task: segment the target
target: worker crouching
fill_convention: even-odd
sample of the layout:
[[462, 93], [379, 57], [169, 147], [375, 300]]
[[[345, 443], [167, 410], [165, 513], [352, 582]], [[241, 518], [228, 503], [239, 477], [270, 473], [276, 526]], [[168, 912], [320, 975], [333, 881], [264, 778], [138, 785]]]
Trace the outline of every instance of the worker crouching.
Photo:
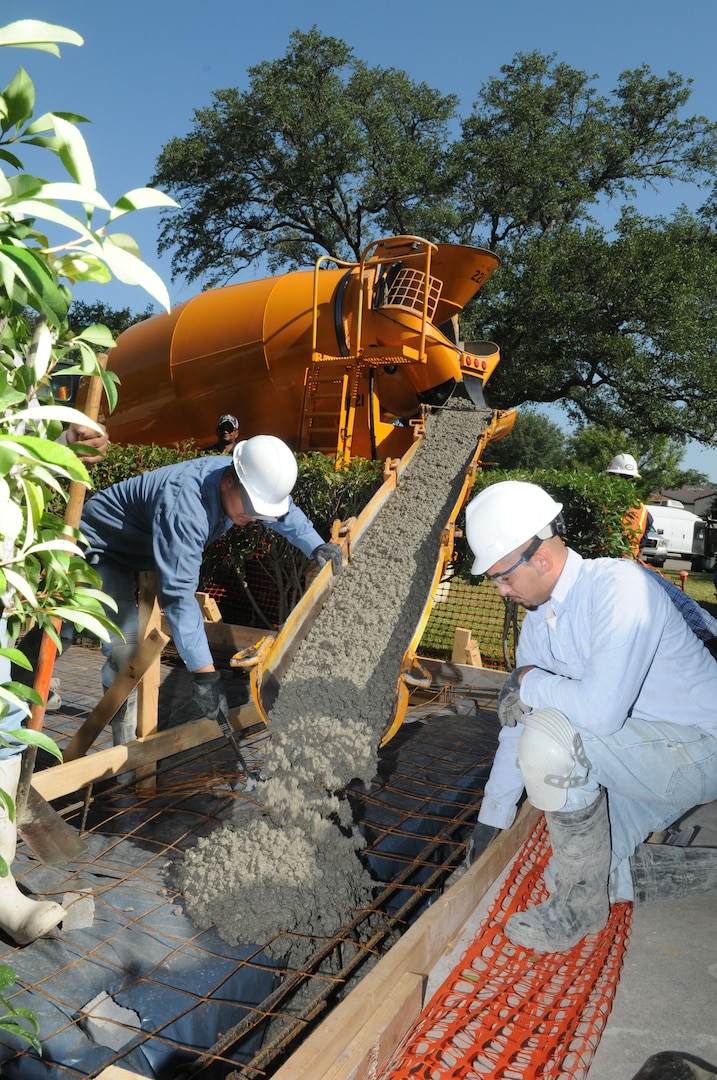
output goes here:
[[471, 846], [473, 859], [497, 831], [511, 824], [524, 789], [531, 804], [545, 811], [553, 853], [549, 871], [551, 894], [546, 902], [511, 916], [505, 930], [513, 942], [538, 952], [564, 951], [606, 924], [611, 900], [649, 902], [717, 889], [717, 850], [645, 844], [650, 833], [663, 831], [693, 807], [717, 799], [717, 665], [702, 638], [714, 635], [717, 623], [702, 611], [698, 634], [684, 611], [654, 573], [628, 560], [602, 558], [586, 561], [563, 543], [561, 505], [536, 485], [508, 480], [485, 489], [466, 508], [466, 536], [475, 557], [473, 572], [493, 579], [501, 595], [526, 607], [516, 654], [516, 670], [507, 678], [499, 698], [500, 739]]
[[[156, 571], [158, 598], [180, 656], [193, 675], [194, 698], [203, 715], [213, 719], [226, 718], [228, 707], [220, 673], [215, 670], [196, 593], [205, 549], [232, 527], [260, 520], [320, 565], [330, 561], [336, 573], [342, 568], [341, 547], [324, 541], [305, 514], [294, 503], [290, 495], [297, 478], [297, 462], [289, 447], [273, 435], [257, 435], [234, 446], [230, 465], [225, 457], [213, 455], [158, 468], [120, 482], [92, 496], [84, 507], [80, 528], [87, 546], [87, 557], [100, 574], [104, 591], [119, 605], [115, 621], [122, 635], [104, 644], [103, 686], [106, 690], [135, 653], [138, 643], [138, 572]], [[114, 745], [126, 744], [136, 737], [136, 696], [134, 692], [111, 721]]]

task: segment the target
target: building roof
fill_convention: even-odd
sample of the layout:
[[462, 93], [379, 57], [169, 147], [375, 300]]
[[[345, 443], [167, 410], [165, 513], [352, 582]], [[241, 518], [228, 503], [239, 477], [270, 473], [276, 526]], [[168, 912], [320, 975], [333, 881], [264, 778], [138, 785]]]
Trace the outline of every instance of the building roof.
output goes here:
[[[714, 484], [699, 486], [686, 486], [678, 489], [662, 490], [657, 497], [657, 499], [662, 498], [670, 499], [679, 501], [686, 505], [690, 505], [700, 500], [717, 497], [717, 488]], [[656, 502], [654, 494], [651, 499]]]

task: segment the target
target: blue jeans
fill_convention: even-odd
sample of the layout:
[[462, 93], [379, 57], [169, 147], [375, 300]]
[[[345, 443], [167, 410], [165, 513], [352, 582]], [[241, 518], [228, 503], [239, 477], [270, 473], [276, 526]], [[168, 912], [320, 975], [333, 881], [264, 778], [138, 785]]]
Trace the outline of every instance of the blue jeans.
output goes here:
[[[118, 606], [118, 613], [108, 612], [124, 636], [124, 641], [114, 633], [108, 642], [102, 642], [102, 650], [105, 660], [102, 671], [102, 682], [105, 692], [135, 653], [138, 645], [139, 627], [139, 618], [137, 597], [138, 583], [138, 572], [102, 555], [92, 564], [102, 578], [102, 589], [114, 599]], [[137, 694], [135, 688], [111, 721], [114, 745], [124, 745], [136, 738], [137, 714]]]
[[[0, 731], [5, 737], [7, 732], [18, 730], [23, 727], [26, 716], [18, 706], [10, 704], [8, 711], [0, 721]], [[0, 684], [5, 684], [11, 681], [12, 676], [10, 659], [0, 655]], [[15, 745], [0, 748], [0, 760], [15, 756], [23, 750], [25, 744], [14, 743], [14, 740], [8, 739]], [[6, 619], [0, 616], [0, 647], [6, 648], [8, 644], [7, 627]]]
[[599, 737], [584, 731], [579, 731], [590, 766], [587, 770], [576, 764], [575, 774], [587, 775], [587, 784], [569, 789], [565, 811], [583, 808], [595, 800], [600, 785], [606, 788], [610, 821], [612, 850], [611, 877], [611, 899], [633, 899], [633, 887], [628, 858], [652, 832], [663, 830], [694, 807], [717, 799], [717, 737], [698, 727], [629, 718], [620, 730], [608, 737]]

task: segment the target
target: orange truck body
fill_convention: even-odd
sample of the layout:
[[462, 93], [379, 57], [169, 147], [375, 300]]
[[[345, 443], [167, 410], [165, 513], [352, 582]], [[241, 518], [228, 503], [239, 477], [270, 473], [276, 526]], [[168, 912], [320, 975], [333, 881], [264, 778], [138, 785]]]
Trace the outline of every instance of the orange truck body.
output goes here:
[[500, 263], [491, 251], [461, 245], [433, 244], [421, 238], [406, 236], [375, 241], [356, 264], [321, 258], [313, 268], [206, 291], [172, 309], [133, 326], [121, 334], [107, 365], [120, 377], [119, 404], [106, 423], [113, 442], [170, 445], [192, 439], [203, 449], [215, 442], [219, 416], [232, 412], [239, 420], [241, 438], [267, 432], [281, 437], [296, 451], [318, 450], [344, 461], [354, 455], [377, 459], [402, 455], [412, 440], [411, 421], [420, 416], [422, 406], [442, 405], [462, 384], [474, 401], [482, 400], [482, 387], [499, 361], [499, 348], [491, 342], [459, 342], [457, 316]]

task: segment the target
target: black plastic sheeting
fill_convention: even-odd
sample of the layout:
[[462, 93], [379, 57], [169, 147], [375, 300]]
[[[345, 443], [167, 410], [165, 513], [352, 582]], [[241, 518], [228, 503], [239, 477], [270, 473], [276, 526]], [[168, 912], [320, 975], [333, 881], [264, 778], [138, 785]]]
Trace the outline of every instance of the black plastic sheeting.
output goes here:
[[[282, 977], [281, 965], [261, 952], [261, 945], [229, 947], [212, 928], [201, 933], [192, 923], [166, 877], [167, 867], [196, 836], [187, 838], [187, 824], [164, 812], [161, 784], [156, 798], [138, 808], [127, 791], [127, 813], [112, 814], [90, 834], [85, 866], [68, 883], [67, 872], [34, 864], [31, 855], [21, 883], [29, 889], [61, 898], [64, 890], [90, 889], [97, 905], [91, 927], [59, 932], [19, 949], [0, 945], [0, 961], [14, 968], [18, 984], [10, 991], [13, 1006], [31, 1009], [40, 1022], [43, 1059], [0, 1031], [0, 1070], [9, 1080], [59, 1080], [66, 1077], [93, 1077], [113, 1063], [150, 1078], [168, 1080], [215, 1044], [219, 1034], [235, 1026], [277, 986]], [[478, 714], [473, 703], [466, 701], [404, 725], [379, 756], [379, 770], [374, 784], [347, 792], [367, 841], [365, 861], [379, 883], [409, 872], [382, 908], [390, 914], [400, 909], [411, 896], [417, 900], [403, 930], [440, 894], [436, 887], [423, 891], [423, 884], [443, 863], [458, 865], [478, 807], [496, 744], [495, 718]], [[102, 990], [139, 1017], [140, 1028], [119, 1051], [95, 1044], [80, 1024], [83, 1007]], [[218, 827], [215, 796], [204, 794], [210, 786], [194, 778], [181, 806], [196, 813], [214, 797], [210, 819], [199, 831]], [[263, 1025], [257, 1026], [231, 1053], [237, 1067], [248, 1064], [261, 1047]], [[443, 832], [458, 815], [462, 819], [426, 860], [420, 857], [429, 841]], [[206, 1080], [224, 1077], [233, 1068], [224, 1061], [201, 1071]], [[205, 752], [200, 763], [206, 770], [212, 756]], [[228, 754], [222, 743], [215, 753]]]

